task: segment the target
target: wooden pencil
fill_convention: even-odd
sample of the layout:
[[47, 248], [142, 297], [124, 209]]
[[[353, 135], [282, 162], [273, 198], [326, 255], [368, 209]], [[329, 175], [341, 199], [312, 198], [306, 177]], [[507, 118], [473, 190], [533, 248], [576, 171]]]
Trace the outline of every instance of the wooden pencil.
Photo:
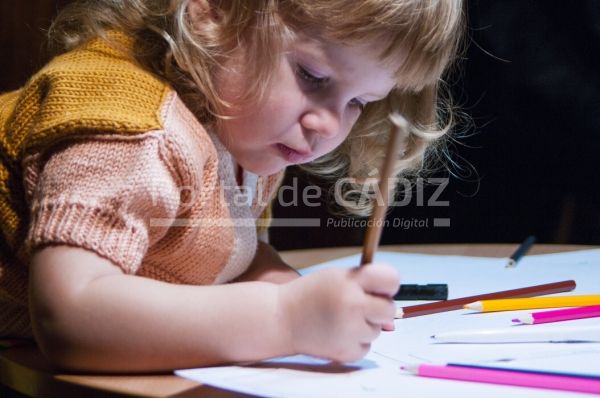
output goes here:
[[[575, 374], [566, 374], [532, 371], [517, 369], [494, 368], [490, 367], [455, 365], [450, 364], [445, 365], [420, 364], [401, 366], [402, 369], [419, 376], [450, 380], [455, 380], [516, 386], [540, 388], [553, 390], [574, 391], [595, 394], [600, 393], [600, 380], [594, 377], [582, 376]], [[510, 396], [509, 392], [505, 394], [506, 396]]]
[[536, 312], [511, 320], [514, 322], [519, 322], [525, 324], [541, 324], [553, 322], [557, 322], [595, 317], [600, 317], [600, 305], [596, 305], [594, 306], [588, 306], [563, 309], [548, 311]]
[[402, 143], [401, 137], [405, 136], [409, 126], [405, 118], [396, 113], [389, 116], [392, 123], [387, 152], [382, 166], [379, 171], [379, 177], [376, 204], [367, 227], [360, 266], [364, 265], [372, 262], [380, 240], [385, 219], [390, 200], [390, 194], [392, 190], [392, 186], [394, 166], [398, 158], [399, 148]]
[[496, 299], [490, 300], [482, 300], [464, 305], [464, 309], [468, 309], [483, 312], [508, 311], [550, 308], [573, 307], [578, 307], [596, 305], [600, 305], [600, 295], [589, 295], [545, 297]]
[[536, 236], [528, 236], [516, 250], [509, 258], [507, 264], [504, 266], [507, 268], [514, 268], [520, 260], [527, 252], [536, 241]]
[[465, 305], [476, 301], [483, 300], [529, 297], [571, 291], [577, 286], [574, 280], [567, 280], [558, 282], [515, 289], [466, 297], [459, 298], [405, 307], [397, 309], [396, 318], [405, 318], [461, 309]]

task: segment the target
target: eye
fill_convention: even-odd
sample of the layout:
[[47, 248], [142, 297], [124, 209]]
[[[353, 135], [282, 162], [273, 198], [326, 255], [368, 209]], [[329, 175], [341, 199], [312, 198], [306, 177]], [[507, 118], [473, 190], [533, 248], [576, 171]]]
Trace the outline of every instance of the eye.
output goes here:
[[296, 66], [296, 74], [304, 81], [316, 88], [322, 87], [329, 81], [329, 77], [321, 77], [316, 75], [300, 65]]

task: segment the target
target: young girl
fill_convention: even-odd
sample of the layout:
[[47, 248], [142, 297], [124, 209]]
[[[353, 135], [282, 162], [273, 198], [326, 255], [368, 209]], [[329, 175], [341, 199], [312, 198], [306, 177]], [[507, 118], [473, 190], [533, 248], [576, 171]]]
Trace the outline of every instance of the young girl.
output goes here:
[[[33, 337], [46, 356], [60, 367], [89, 371], [152, 371], [252, 360], [301, 353], [347, 362], [363, 357], [382, 328], [391, 330], [394, 311], [392, 299], [400, 280], [392, 267], [377, 264], [350, 270], [329, 270], [300, 278], [266, 242], [265, 227], [270, 219], [268, 206], [288, 165], [300, 164], [331, 180], [350, 175], [356, 182], [345, 187], [348, 197], [381, 162], [389, 130], [388, 113], [399, 110], [413, 126], [398, 157], [397, 173], [421, 167], [426, 149], [450, 128], [438, 117], [438, 91], [442, 74], [455, 55], [463, 22], [459, 0], [93, 0], [76, 2], [59, 16], [50, 33], [61, 54], [30, 79], [23, 89], [0, 96], [0, 224], [3, 239], [0, 254], [0, 337]], [[368, 214], [372, 203], [361, 201], [348, 212]]]

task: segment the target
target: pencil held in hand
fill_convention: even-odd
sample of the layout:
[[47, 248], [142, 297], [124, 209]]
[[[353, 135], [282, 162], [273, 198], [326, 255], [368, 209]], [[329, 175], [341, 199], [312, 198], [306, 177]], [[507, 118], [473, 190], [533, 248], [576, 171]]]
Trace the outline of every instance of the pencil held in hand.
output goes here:
[[409, 124], [405, 118], [399, 114], [395, 113], [389, 116], [393, 126], [389, 136], [388, 150], [384, 162], [379, 172], [379, 177], [376, 203], [366, 233], [361, 261], [360, 265], [371, 263], [379, 243], [386, 214], [389, 205], [391, 193], [393, 192], [393, 180], [394, 170], [403, 140], [401, 138], [407, 136], [409, 128]]

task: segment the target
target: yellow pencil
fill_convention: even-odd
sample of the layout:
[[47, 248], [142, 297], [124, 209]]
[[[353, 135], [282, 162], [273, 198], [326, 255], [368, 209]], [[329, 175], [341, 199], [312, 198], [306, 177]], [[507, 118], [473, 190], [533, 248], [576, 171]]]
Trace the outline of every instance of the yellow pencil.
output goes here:
[[600, 295], [581, 295], [577, 296], [565, 296], [545, 297], [523, 298], [488, 300], [484, 300], [466, 304], [463, 308], [477, 311], [486, 312], [501, 311], [520, 310], [550, 308], [572, 307], [600, 305]]

